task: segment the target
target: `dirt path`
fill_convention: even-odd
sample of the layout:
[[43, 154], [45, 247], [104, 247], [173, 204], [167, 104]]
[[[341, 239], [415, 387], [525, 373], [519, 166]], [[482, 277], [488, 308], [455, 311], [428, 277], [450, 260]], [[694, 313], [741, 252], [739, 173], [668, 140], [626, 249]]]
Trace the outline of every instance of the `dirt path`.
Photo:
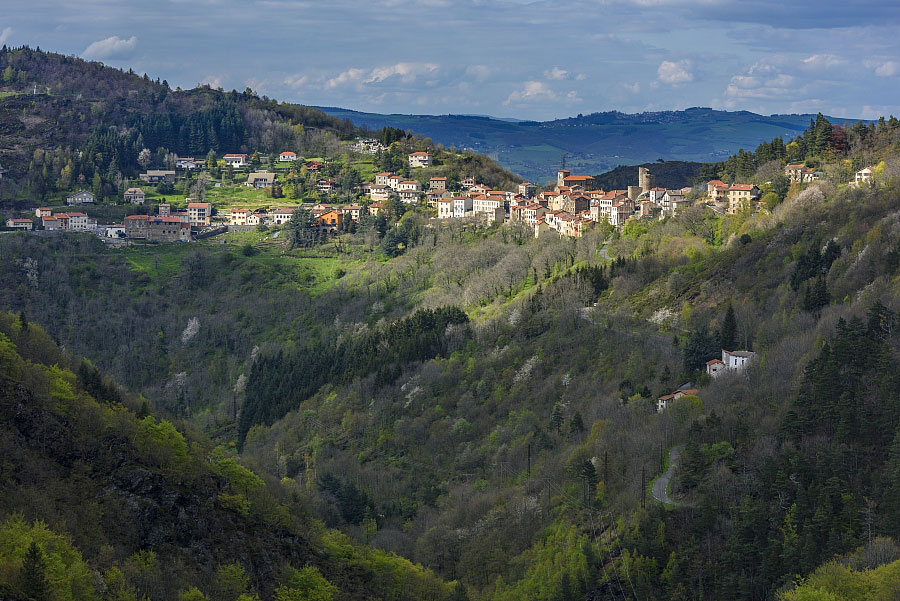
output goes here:
[[668, 487], [673, 476], [676, 464], [681, 452], [681, 446], [676, 446], [671, 449], [669, 455], [668, 470], [656, 480], [652, 484], [652, 494], [655, 499], [665, 504], [675, 506], [685, 506], [669, 498]]

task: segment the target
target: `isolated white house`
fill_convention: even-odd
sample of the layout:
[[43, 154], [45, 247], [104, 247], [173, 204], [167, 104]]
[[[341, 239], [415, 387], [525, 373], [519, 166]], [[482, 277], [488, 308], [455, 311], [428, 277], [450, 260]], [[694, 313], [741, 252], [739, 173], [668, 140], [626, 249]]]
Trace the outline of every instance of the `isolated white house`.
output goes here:
[[706, 373], [715, 378], [729, 371], [740, 371], [755, 357], [755, 353], [750, 351], [729, 351], [722, 349], [722, 360], [716, 359], [706, 362]]

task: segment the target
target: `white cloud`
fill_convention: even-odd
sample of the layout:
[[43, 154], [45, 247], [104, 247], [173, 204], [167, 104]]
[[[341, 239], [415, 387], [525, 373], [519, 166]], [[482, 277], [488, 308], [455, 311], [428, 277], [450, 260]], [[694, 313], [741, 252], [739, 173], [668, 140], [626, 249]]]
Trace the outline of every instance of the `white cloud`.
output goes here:
[[477, 81], [482, 82], [487, 80], [493, 72], [492, 68], [486, 65], [470, 65], [465, 70], [465, 75]]
[[689, 69], [691, 68], [691, 63], [687, 60], [681, 60], [676, 62], [670, 61], [663, 61], [658, 68], [658, 77], [661, 82], [672, 85], [690, 82], [693, 80], [693, 76]]
[[336, 77], [328, 80], [325, 84], [326, 88], [331, 89], [353, 83], [359, 83], [367, 72], [364, 69], [352, 68], [341, 73]]
[[569, 72], [555, 65], [552, 69], [544, 71], [544, 75], [547, 79], [554, 80], [561, 80], [565, 79], [569, 76]]
[[391, 66], [375, 68], [363, 83], [377, 83], [398, 75], [404, 83], [409, 83], [415, 80], [417, 76], [433, 73], [438, 70], [439, 65], [431, 63], [414, 63], [402, 62]]
[[900, 64], [896, 61], [887, 61], [875, 67], [875, 74], [880, 77], [891, 77], [899, 73], [900, 73]]
[[641, 87], [639, 81], [632, 84], [624, 83], [620, 84], [628, 91], [635, 94], [640, 92]]
[[837, 67], [846, 63], [844, 59], [838, 56], [831, 54], [816, 54], [802, 60], [804, 66], [817, 69]]
[[111, 37], [93, 42], [86, 48], [82, 54], [84, 58], [91, 59], [99, 59], [126, 58], [131, 55], [137, 44], [137, 38], [133, 36], [126, 40], [115, 36]]
[[5, 27], [0, 34], [0, 44], [4, 44], [9, 38], [13, 32], [13, 29], [10, 27]]
[[575, 80], [580, 81], [582, 81], [586, 79], [586, 75], [582, 73], [580, 73], [575, 76]]
[[526, 81], [521, 90], [514, 90], [502, 104], [507, 105], [514, 103], [519, 103], [534, 100], [544, 99], [549, 100], [555, 100], [558, 96], [544, 82], [534, 81]]
[[[414, 81], [420, 76], [432, 74], [438, 71], [439, 65], [432, 63], [416, 63], [403, 62], [392, 65], [374, 68], [370, 70], [361, 68], [351, 68], [326, 81], [324, 86], [327, 90], [347, 85], [354, 85], [361, 90], [365, 84], [375, 84], [383, 82], [391, 78], [398, 77], [403, 83], [410, 83]], [[307, 77], [287, 77], [284, 82], [291, 87], [297, 88], [310, 82]]]
[[308, 75], [300, 75], [298, 74], [285, 77], [283, 83], [290, 88], [294, 89], [298, 89], [303, 87], [307, 85], [310, 81]]
[[217, 88], [222, 87], [222, 80], [221, 76], [215, 75], [208, 75], [201, 80], [201, 84], [207, 84], [213, 88]]

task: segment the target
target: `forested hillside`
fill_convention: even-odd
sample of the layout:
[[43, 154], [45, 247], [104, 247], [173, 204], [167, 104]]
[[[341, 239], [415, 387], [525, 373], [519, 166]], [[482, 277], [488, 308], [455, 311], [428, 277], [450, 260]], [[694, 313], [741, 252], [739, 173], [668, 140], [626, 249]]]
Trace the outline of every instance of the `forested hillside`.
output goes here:
[[[836, 578], [864, 583], [871, 595], [889, 594], [900, 535], [900, 327], [900, 123], [892, 119], [845, 130], [821, 116], [794, 140], [777, 139], [702, 170], [711, 176], [760, 182], [767, 198], [758, 208], [724, 215], [696, 205], [662, 221], [631, 221], [621, 231], [599, 226], [579, 238], [535, 237], [528, 228], [429, 219], [420, 212], [399, 212], [311, 248], [296, 243], [295, 227], [177, 245], [109, 249], [85, 233], [46, 238], [19, 233], [0, 236], [0, 305], [15, 313], [2, 317], [5, 451], [16, 459], [0, 466], [13, 494], [0, 496], [3, 527], [22, 542], [1, 556], [3, 581], [20, 591], [58, 539], [79, 550], [87, 569], [110, 573], [153, 601], [169, 599], [192, 586], [215, 599], [369, 598], [573, 601], [577, 599], [794, 601], [830, 594]], [[705, 367], [724, 350], [754, 352], [746, 368], [711, 378]], [[784, 161], [799, 161], [823, 174], [816, 183], [786, 182]], [[653, 499], [652, 480], [672, 467], [667, 506]], [[872, 164], [872, 182], [848, 185], [854, 170]], [[658, 412], [658, 401], [680, 388], [689, 391]], [[91, 366], [122, 382], [120, 389]], [[182, 536], [178, 520], [193, 520]]]
[[237, 463], [232, 452], [181, 424], [180, 428], [150, 413], [146, 400], [130, 396], [88, 362], [60, 350], [39, 327], [5, 312], [0, 315], [0, 479], [0, 596], [6, 599], [115, 600], [159, 599], [249, 601], [261, 597], [281, 599], [445, 599], [455, 590], [427, 572], [396, 556], [358, 546], [309, 517], [308, 496], [296, 483], [261, 478]]
[[[334, 159], [348, 152], [341, 143], [357, 136], [374, 136], [387, 145], [398, 142], [393, 153], [385, 153], [378, 168], [402, 170], [408, 152], [436, 148], [432, 141], [391, 128], [373, 132], [309, 107], [279, 102], [249, 90], [228, 92], [204, 86], [189, 90], [171, 89], [168, 83], [80, 59], [26, 47], [0, 49], [0, 165], [9, 172], [0, 180], [0, 208], [23, 208], [62, 197], [78, 188], [90, 189], [98, 200], [121, 198], [125, 182], [147, 169], [174, 169], [175, 156], [203, 158], [231, 153], [250, 153], [258, 159], [287, 150], [306, 156]], [[458, 180], [464, 175], [477, 175], [479, 179], [497, 187], [514, 185], [516, 177], [486, 158], [470, 153], [444, 157], [445, 172]], [[347, 180], [355, 185], [361, 183], [359, 172]]]

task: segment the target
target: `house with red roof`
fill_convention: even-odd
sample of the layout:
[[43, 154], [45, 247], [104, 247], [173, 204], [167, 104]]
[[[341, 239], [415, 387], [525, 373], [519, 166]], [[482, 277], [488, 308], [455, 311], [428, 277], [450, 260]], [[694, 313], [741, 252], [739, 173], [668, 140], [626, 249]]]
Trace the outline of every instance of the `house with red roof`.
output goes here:
[[10, 228], [19, 229], [27, 231], [31, 231], [33, 228], [33, 222], [31, 219], [23, 218], [11, 218], [6, 221], [6, 227]]
[[427, 152], [415, 152], [408, 155], [409, 164], [411, 168], [419, 168], [432, 166], [433, 158], [431, 154]]

